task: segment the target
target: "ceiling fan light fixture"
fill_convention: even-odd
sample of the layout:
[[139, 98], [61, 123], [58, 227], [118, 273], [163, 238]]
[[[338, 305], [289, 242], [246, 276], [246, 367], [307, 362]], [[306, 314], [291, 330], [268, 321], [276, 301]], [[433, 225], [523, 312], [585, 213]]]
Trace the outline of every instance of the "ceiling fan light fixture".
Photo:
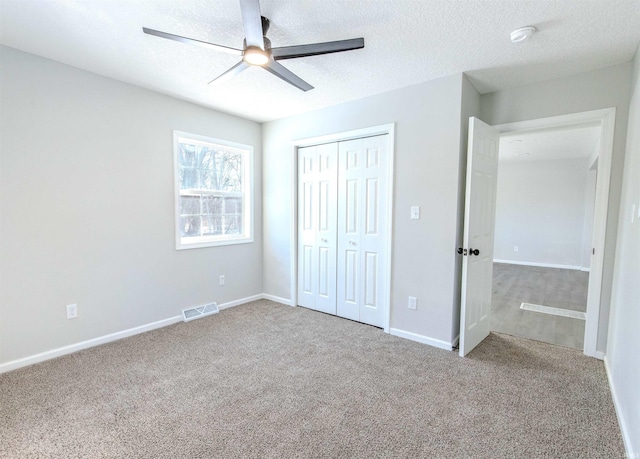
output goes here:
[[258, 66], [263, 66], [269, 62], [269, 54], [265, 51], [258, 47], [252, 46], [248, 46], [244, 51], [243, 57], [244, 61], [251, 65]]

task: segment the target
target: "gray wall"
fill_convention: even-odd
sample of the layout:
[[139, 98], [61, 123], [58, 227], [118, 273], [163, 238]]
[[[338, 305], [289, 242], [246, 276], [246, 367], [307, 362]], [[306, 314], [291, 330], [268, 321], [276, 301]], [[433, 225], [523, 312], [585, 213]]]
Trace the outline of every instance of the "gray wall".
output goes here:
[[614, 137], [609, 205], [605, 246], [603, 282], [601, 296], [600, 326], [597, 347], [599, 351], [604, 351], [606, 344], [617, 228], [628, 117], [629, 95], [631, 75], [631, 64], [627, 63], [615, 66], [521, 87], [487, 94], [481, 96], [481, 119], [493, 125], [535, 119], [612, 107], [616, 107], [616, 121]]
[[[454, 254], [456, 245], [460, 156], [462, 75], [455, 75], [301, 115], [266, 123], [263, 127], [264, 276], [263, 281], [265, 293], [288, 299], [290, 295], [290, 209], [293, 201], [291, 180], [294, 173], [291, 141], [389, 123], [396, 123], [394, 197], [391, 296], [391, 327], [450, 343], [454, 332], [452, 318], [458, 305], [454, 300], [456, 261]], [[421, 205], [421, 220], [410, 220], [411, 205]], [[406, 305], [409, 295], [418, 297], [418, 310], [409, 310]]]
[[[584, 247], [583, 234], [586, 226], [591, 226], [586, 220], [586, 199], [589, 174], [588, 165], [589, 158], [530, 161], [500, 161], [499, 166], [497, 186], [494, 259], [516, 262], [556, 265], [578, 269], [582, 267]], [[518, 246], [518, 252], [514, 252], [514, 246]], [[591, 239], [587, 243], [591, 248]]]
[[[227, 302], [262, 292], [261, 131], [260, 125], [8, 48], [0, 48], [1, 71], [0, 158], [0, 364], [5, 362], [178, 315], [182, 308], [212, 301]], [[174, 244], [174, 207], [172, 133], [174, 129], [200, 134], [255, 146], [255, 242], [251, 244], [176, 251]], [[67, 321], [65, 304], [78, 303], [79, 318]], [[217, 275], [226, 274], [226, 287], [217, 287]]]
[[[633, 70], [633, 82], [628, 125], [628, 133], [622, 190], [617, 250], [615, 263], [610, 328], [606, 359], [609, 368], [613, 392], [616, 399], [622, 426], [627, 435], [628, 454], [640, 456], [640, 375], [640, 369], [638, 353], [640, 349], [640, 333], [638, 329], [640, 322], [640, 296], [638, 292], [638, 282], [640, 278], [640, 220], [638, 215], [640, 203], [640, 48], [636, 53]], [[634, 223], [630, 221], [634, 203], [636, 216]]]

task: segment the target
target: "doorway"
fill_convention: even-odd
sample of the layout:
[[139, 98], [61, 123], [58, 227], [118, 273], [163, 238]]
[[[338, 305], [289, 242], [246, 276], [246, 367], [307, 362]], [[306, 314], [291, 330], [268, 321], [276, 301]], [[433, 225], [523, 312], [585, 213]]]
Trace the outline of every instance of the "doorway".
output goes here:
[[[491, 288], [493, 272], [493, 263], [479, 264], [472, 255], [482, 254], [494, 256], [495, 192], [496, 182], [475, 179], [484, 175], [477, 173], [473, 157], [483, 156], [491, 160], [490, 169], [496, 172], [498, 167], [497, 144], [501, 135], [512, 133], [527, 133], [583, 127], [596, 126], [600, 132], [600, 139], [597, 149], [597, 175], [592, 237], [592, 252], [590, 256], [584, 336], [584, 354], [602, 359], [605, 354], [598, 350], [598, 330], [607, 326], [600, 318], [600, 309], [609, 190], [615, 116], [615, 108], [605, 109], [513, 123], [492, 127], [475, 118], [470, 118], [469, 149], [468, 147], [464, 238], [458, 251], [463, 257], [462, 268], [460, 342], [460, 356], [466, 355], [490, 333], [491, 299]], [[481, 229], [488, 242], [480, 248], [474, 238]], [[488, 189], [487, 199], [474, 199], [473, 189], [481, 191]], [[474, 126], [482, 127], [476, 133]], [[487, 151], [497, 152], [488, 156]], [[479, 221], [477, 216], [484, 216]], [[480, 228], [476, 222], [482, 223]]]
[[491, 308], [491, 331], [499, 332], [583, 350], [589, 275], [591, 260], [598, 149], [600, 138], [600, 126], [582, 126], [556, 127], [534, 132], [511, 132], [500, 137], [496, 202], [493, 278]]

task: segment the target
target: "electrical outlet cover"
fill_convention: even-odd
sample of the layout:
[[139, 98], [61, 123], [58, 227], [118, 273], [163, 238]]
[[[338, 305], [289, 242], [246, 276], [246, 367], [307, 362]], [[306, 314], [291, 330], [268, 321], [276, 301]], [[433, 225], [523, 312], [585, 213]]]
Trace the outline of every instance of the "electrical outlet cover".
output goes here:
[[67, 315], [67, 319], [70, 319], [77, 318], [77, 305], [75, 304], [71, 304], [66, 306]]

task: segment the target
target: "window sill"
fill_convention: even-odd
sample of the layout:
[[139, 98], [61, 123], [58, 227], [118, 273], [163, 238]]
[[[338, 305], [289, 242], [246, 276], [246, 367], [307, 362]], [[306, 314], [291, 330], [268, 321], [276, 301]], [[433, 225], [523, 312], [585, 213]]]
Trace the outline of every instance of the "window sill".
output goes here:
[[211, 239], [204, 237], [198, 238], [189, 238], [188, 242], [181, 239], [176, 242], [176, 250], [180, 250], [211, 247], [230, 245], [250, 243], [254, 242], [253, 237], [244, 237], [222, 238]]

